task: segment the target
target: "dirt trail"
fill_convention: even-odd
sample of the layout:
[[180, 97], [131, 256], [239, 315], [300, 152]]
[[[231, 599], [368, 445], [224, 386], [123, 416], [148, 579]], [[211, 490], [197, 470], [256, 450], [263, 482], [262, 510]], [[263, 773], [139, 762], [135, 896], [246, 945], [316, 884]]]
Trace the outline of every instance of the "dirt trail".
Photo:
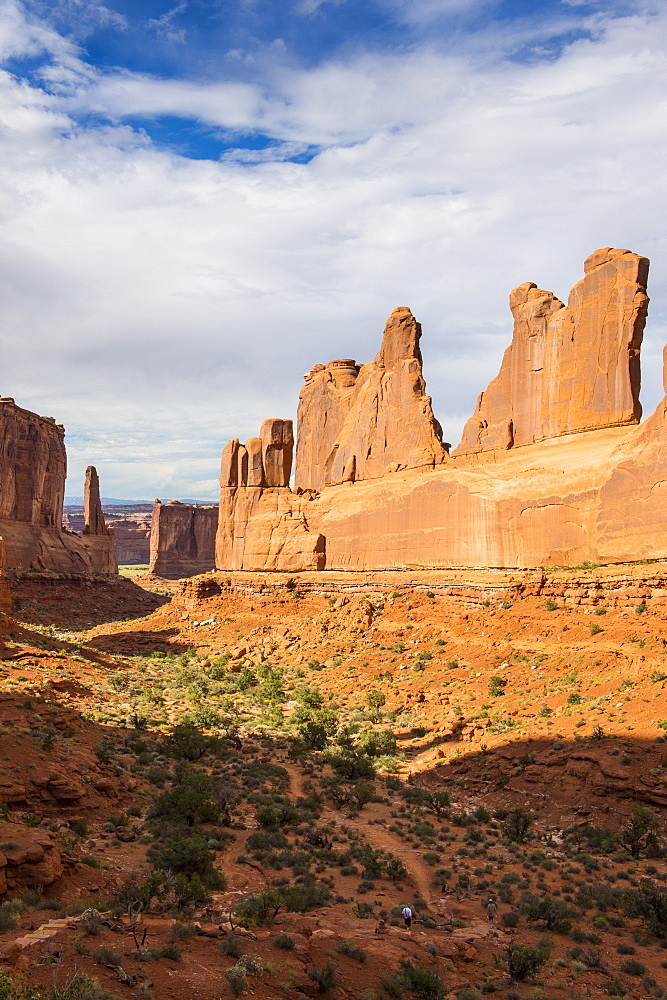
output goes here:
[[[396, 836], [379, 825], [371, 824], [369, 820], [385, 819], [386, 808], [379, 804], [367, 804], [359, 816], [345, 821], [345, 825], [356, 832], [364, 840], [374, 847], [390, 853], [403, 862], [420, 897], [432, 905], [434, 894], [434, 889], [431, 882], [431, 871], [428, 865]], [[290, 794], [295, 798], [303, 795], [303, 777], [298, 768], [293, 764], [283, 761], [283, 765], [288, 772], [290, 781]], [[341, 813], [325, 805], [321, 817], [322, 822], [334, 821], [340, 823]], [[396, 891], [397, 900], [403, 895], [399, 887]]]

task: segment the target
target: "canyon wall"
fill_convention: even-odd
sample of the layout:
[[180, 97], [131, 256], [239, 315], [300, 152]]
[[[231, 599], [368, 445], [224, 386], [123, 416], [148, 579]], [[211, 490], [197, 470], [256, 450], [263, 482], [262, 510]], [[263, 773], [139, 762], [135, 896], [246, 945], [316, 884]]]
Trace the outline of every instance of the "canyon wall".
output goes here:
[[210, 571], [215, 568], [215, 545], [219, 511], [217, 505], [194, 505], [173, 501], [163, 504], [156, 499], [153, 510], [150, 537], [149, 573], [168, 578], [182, 578]]
[[64, 439], [64, 428], [49, 417], [43, 417], [17, 406], [12, 398], [3, 396], [0, 400], [0, 532], [5, 544], [7, 568], [56, 570], [68, 572], [115, 572], [112, 535], [96, 534], [97, 527], [94, 523], [88, 536], [80, 537], [63, 529], [63, 502], [67, 466]]
[[583, 279], [572, 289], [567, 306], [529, 282], [514, 290], [509, 301], [516, 326], [498, 375], [483, 394], [455, 453], [449, 458], [424, 389], [419, 348], [420, 329], [409, 310], [401, 308], [390, 317], [379, 354], [365, 367], [347, 359], [314, 368], [300, 396], [295, 488], [265, 489], [246, 469], [259, 444], [230, 442], [224, 453], [216, 564], [219, 569], [266, 570], [346, 570], [455, 567], [536, 567], [667, 558], [667, 400], [639, 427], [639, 355], [648, 301], [646, 290], [648, 260], [629, 251], [604, 248], [586, 259]]

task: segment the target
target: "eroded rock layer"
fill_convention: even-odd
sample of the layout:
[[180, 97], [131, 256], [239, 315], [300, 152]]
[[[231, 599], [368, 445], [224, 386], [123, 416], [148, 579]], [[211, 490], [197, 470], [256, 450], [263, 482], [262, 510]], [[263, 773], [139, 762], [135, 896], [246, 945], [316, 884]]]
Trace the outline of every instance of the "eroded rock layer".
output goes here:
[[646, 291], [649, 261], [629, 251], [605, 248], [592, 254], [584, 263], [585, 277], [572, 288], [567, 306], [530, 282], [520, 285], [510, 294], [510, 307], [514, 317], [514, 338], [505, 353], [499, 374], [479, 397], [476, 411], [466, 425], [455, 455], [511, 448], [575, 432], [638, 423], [642, 413], [639, 401], [640, 375], [640, 351], [648, 302]]
[[398, 469], [439, 466], [446, 458], [441, 429], [432, 412], [430, 397], [426, 395], [419, 344], [421, 328], [408, 308], [400, 307], [392, 313], [386, 324], [381, 348], [373, 361], [360, 367], [348, 358], [317, 366], [305, 376], [306, 382], [300, 394], [295, 479], [295, 489], [320, 491], [325, 485], [379, 478]]

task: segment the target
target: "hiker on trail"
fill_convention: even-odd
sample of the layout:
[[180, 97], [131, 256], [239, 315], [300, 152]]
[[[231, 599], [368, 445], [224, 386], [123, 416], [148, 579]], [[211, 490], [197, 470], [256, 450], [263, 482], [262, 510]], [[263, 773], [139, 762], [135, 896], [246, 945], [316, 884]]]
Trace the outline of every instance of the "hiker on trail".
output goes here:
[[491, 927], [493, 927], [495, 917], [497, 913], [497, 906], [493, 899], [489, 899], [487, 906], [487, 916], [490, 923]]
[[402, 915], [404, 919], [406, 929], [410, 930], [411, 926], [412, 916], [412, 911], [410, 907], [406, 905], [402, 910]]

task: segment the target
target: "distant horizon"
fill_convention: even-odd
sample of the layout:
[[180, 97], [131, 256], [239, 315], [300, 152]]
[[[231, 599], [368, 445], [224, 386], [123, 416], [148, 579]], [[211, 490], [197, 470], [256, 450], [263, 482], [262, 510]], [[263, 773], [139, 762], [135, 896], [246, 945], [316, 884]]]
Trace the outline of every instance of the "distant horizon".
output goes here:
[[[100, 497], [101, 502], [103, 506], [120, 505], [153, 505], [156, 500]], [[162, 503], [166, 503], [176, 500], [182, 503], [204, 505], [211, 505], [218, 504], [219, 500], [208, 499], [180, 498], [168, 498], [159, 498]], [[64, 498], [64, 506], [83, 506], [84, 500], [83, 496], [66, 496]]]

